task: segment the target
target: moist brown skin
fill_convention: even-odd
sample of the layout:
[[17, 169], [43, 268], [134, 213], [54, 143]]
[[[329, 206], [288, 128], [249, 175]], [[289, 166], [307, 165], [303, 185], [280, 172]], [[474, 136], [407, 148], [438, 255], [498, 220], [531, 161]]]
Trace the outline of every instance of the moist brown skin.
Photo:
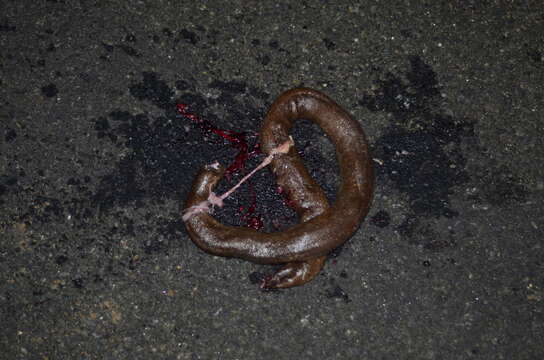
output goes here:
[[[278, 97], [269, 109], [260, 133], [261, 148], [266, 155], [289, 139], [289, 133], [296, 119], [308, 119], [319, 125], [336, 147], [336, 155], [340, 170], [341, 182], [334, 204], [330, 207], [322, 189], [309, 174], [296, 150], [292, 146], [287, 154], [276, 154], [270, 165], [278, 184], [286, 191], [293, 206], [300, 218], [300, 223], [282, 232], [264, 233], [250, 228], [227, 226], [219, 222], [206, 212], [196, 213], [185, 222], [189, 234], [194, 243], [203, 250], [214, 255], [240, 258], [258, 263], [269, 264], [286, 263], [273, 277], [266, 278], [262, 286], [266, 288], [285, 288], [304, 284], [314, 278], [322, 268], [327, 254], [332, 250], [341, 245], [355, 233], [369, 210], [373, 189], [373, 170], [366, 137], [359, 123], [331, 99], [318, 91], [306, 88], [297, 88], [285, 92]], [[204, 201], [222, 177], [224, 170], [221, 166], [208, 165], [203, 168], [197, 176], [185, 205], [185, 209]]]

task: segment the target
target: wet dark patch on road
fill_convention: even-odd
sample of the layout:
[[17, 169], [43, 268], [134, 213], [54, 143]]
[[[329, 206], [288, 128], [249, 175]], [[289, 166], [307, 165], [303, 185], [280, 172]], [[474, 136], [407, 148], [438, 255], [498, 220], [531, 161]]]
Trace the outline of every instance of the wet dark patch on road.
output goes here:
[[[401, 234], [411, 241], [430, 249], [439, 249], [453, 245], [454, 241], [444, 240], [445, 234], [436, 234], [429, 221], [441, 217], [450, 218], [459, 216], [458, 211], [451, 206], [451, 197], [456, 189], [473, 182], [484, 183], [490, 180], [487, 176], [483, 178], [474, 178], [467, 170], [467, 155], [463, 153], [462, 144], [466, 139], [470, 139], [468, 148], [476, 151], [478, 148], [473, 119], [457, 118], [444, 109], [445, 102], [435, 71], [419, 57], [410, 57], [410, 68], [405, 74], [397, 75], [387, 72], [383, 78], [375, 82], [376, 88], [372, 94], [365, 94], [359, 103], [372, 111], [383, 111], [392, 114], [392, 121], [374, 145], [373, 155], [379, 161], [376, 165], [378, 181], [390, 181], [393, 187], [408, 197], [409, 212], [404, 220], [397, 228]], [[513, 199], [520, 200], [525, 192], [523, 187], [504, 186], [499, 180], [494, 187], [488, 187], [484, 195], [489, 201]], [[514, 176], [510, 174], [505, 177], [511, 182]]]

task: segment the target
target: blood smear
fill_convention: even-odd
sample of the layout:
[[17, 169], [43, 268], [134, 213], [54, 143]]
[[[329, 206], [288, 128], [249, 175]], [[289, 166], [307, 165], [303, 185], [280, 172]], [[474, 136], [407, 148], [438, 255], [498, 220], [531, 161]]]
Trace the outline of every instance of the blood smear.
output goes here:
[[[232, 175], [244, 171], [248, 159], [261, 153], [259, 143], [257, 143], [250, 149], [247, 139], [247, 133], [243, 132], [238, 132], [217, 128], [209, 121], [201, 118], [189, 111], [189, 106], [183, 103], [179, 103], [175, 105], [181, 116], [190, 120], [199, 126], [205, 133], [212, 133], [223, 138], [229, 142], [230, 146], [238, 150], [238, 152], [233, 161], [227, 168], [225, 172], [225, 176], [229, 181], [232, 177]], [[262, 217], [256, 213], [256, 195], [252, 185], [249, 186], [252, 199], [251, 204], [246, 209], [242, 205], [239, 209], [242, 221], [249, 227], [256, 229], [261, 229], [263, 225]]]

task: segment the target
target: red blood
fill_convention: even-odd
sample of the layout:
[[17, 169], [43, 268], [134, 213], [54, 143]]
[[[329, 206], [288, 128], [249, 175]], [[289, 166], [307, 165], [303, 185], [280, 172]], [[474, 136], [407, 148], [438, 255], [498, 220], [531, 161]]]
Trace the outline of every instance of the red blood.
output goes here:
[[293, 208], [295, 208], [295, 206], [294, 202], [290, 199], [289, 194], [283, 187], [279, 186], [276, 189], [277, 193], [281, 195], [282, 195], [283, 201], [286, 206]]
[[257, 230], [261, 229], [264, 226], [262, 218], [259, 214], [256, 214], [256, 192], [250, 182], [249, 185], [249, 189], [252, 197], [251, 204], [244, 213], [244, 207], [240, 205], [239, 209], [242, 214], [242, 219], [246, 224], [246, 226], [253, 228]]
[[[243, 132], [238, 132], [217, 128], [210, 122], [201, 118], [190, 112], [188, 104], [178, 103], [176, 107], [180, 115], [190, 120], [199, 126], [204, 131], [208, 133], [212, 133], [217, 135], [228, 141], [232, 147], [239, 150], [233, 161], [226, 169], [225, 173], [226, 179], [231, 179], [233, 174], [243, 171], [246, 163], [248, 159], [261, 153], [260, 148], [260, 144], [256, 143], [250, 150], [247, 139], [247, 133]], [[263, 227], [262, 217], [256, 213], [256, 193], [250, 184], [250, 190], [252, 197], [251, 204], [244, 213], [244, 206], [240, 206], [239, 210], [243, 220], [247, 226], [258, 230]]]
[[262, 228], [264, 224], [261, 215], [255, 214], [256, 208], [256, 203], [253, 199], [251, 204], [246, 211], [244, 206], [239, 206], [239, 211], [241, 214], [241, 218], [243, 222], [245, 222], [246, 226], [258, 230]]
[[260, 230], [263, 226], [263, 222], [261, 218], [261, 217], [254, 216], [250, 218], [249, 218], [246, 223], [247, 226], [252, 228], [256, 230]]
[[238, 152], [232, 164], [226, 169], [225, 175], [229, 180], [232, 175], [245, 169], [245, 165], [248, 159], [260, 153], [260, 147], [257, 142], [250, 151], [247, 139], [247, 133], [243, 132], [238, 132], [216, 128], [212, 123], [207, 120], [202, 119], [189, 111], [189, 107], [187, 104], [179, 103], [176, 106], [179, 114], [184, 117], [187, 118], [197, 124], [203, 131], [215, 134], [230, 142], [230, 145], [234, 148], [238, 150]]

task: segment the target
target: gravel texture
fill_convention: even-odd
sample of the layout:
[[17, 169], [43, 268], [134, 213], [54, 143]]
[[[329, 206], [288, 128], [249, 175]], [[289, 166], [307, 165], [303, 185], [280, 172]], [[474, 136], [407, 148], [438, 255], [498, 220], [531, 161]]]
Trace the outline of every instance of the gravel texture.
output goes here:
[[[543, 141], [544, 83], [544, 5], [539, 1], [199, 1], [1, 1], [0, 6], [0, 358], [6, 359], [544, 359]], [[376, 169], [376, 190], [372, 210], [358, 233], [330, 258], [320, 277], [303, 287], [273, 292], [260, 292], [257, 281], [273, 267], [206, 255], [192, 244], [180, 219], [181, 207], [198, 167], [216, 160], [228, 165], [237, 151], [175, 112], [178, 101], [189, 105], [193, 113], [223, 129], [247, 132], [251, 142], [269, 105], [280, 92], [301, 85], [317, 88], [335, 99], [358, 119], [368, 134]], [[224, 222], [240, 225], [239, 207], [251, 205], [253, 193], [267, 230], [297, 221], [274, 189], [274, 180], [266, 169], [216, 214]], [[333, 202], [338, 179], [334, 147], [315, 126], [303, 121], [294, 129], [295, 141], [314, 177], [321, 183]]]

